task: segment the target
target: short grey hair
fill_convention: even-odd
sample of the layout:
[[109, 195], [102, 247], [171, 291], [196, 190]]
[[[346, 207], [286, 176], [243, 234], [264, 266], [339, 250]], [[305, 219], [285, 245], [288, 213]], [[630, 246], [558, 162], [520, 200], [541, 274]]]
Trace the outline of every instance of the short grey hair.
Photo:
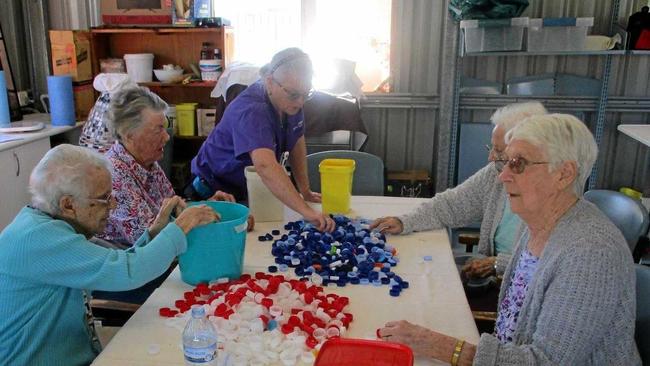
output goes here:
[[65, 144], [61, 144], [48, 151], [32, 171], [29, 182], [29, 188], [31, 195], [31, 206], [52, 215], [60, 213], [59, 201], [62, 196], [67, 195], [78, 197], [87, 197], [90, 191], [88, 173], [88, 168], [99, 168], [111, 173], [112, 167], [108, 159], [94, 150], [84, 147]]
[[278, 75], [278, 78], [283, 79], [289, 74], [295, 75], [300, 81], [312, 83], [311, 82], [313, 75], [313, 68], [312, 63], [308, 55], [299, 48], [287, 48], [275, 54], [270, 62], [262, 67], [260, 70], [260, 76], [263, 77]]
[[502, 107], [496, 110], [489, 120], [496, 126], [501, 126], [504, 132], [508, 132], [520, 122], [528, 117], [536, 115], [543, 115], [548, 113], [544, 106], [539, 102], [535, 101], [533, 102], [527, 102], [510, 104]]
[[588, 127], [581, 121], [572, 115], [566, 114], [548, 114], [532, 116], [526, 119], [524, 123], [519, 124], [507, 133], [505, 138], [507, 145], [513, 140], [522, 140], [541, 148], [549, 163], [549, 169], [556, 169], [562, 162], [573, 161], [577, 163], [577, 177], [573, 184], [573, 189], [577, 197], [581, 197], [583, 193], [585, 184], [598, 155], [598, 148], [594, 138]]
[[121, 90], [111, 95], [111, 99], [108, 111], [108, 126], [115, 138], [120, 141], [130, 132], [139, 128], [143, 124], [142, 113], [145, 109], [150, 109], [157, 112], [165, 112], [168, 107], [167, 103], [154, 93], [147, 88], [146, 87], [129, 87]]

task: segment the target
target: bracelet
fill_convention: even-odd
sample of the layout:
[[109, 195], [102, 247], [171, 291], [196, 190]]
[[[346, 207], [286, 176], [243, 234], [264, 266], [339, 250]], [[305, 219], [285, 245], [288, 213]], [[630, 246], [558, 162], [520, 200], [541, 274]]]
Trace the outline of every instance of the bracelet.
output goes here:
[[450, 361], [451, 366], [457, 366], [457, 365], [463, 346], [465, 342], [466, 341], [458, 339], [456, 343], [454, 351], [452, 355], [451, 362]]

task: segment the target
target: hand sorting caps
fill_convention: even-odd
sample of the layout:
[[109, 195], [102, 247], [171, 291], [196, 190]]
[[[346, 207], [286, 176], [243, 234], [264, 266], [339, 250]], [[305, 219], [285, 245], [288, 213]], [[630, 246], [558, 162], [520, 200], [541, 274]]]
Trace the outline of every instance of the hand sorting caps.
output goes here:
[[390, 295], [398, 297], [402, 289], [408, 288], [408, 283], [390, 270], [399, 262], [396, 249], [386, 243], [386, 235], [368, 229], [369, 220], [353, 220], [341, 215], [331, 216], [337, 225], [333, 233], [322, 233], [309, 223], [302, 221], [288, 222], [283, 228], [289, 232], [274, 240], [274, 236], [280, 235], [280, 231], [276, 230], [258, 237], [260, 242], [273, 241], [271, 251], [279, 270], [288, 267], [293, 268], [297, 277], [312, 278], [314, 274], [318, 275], [323, 286], [330, 284], [342, 287], [348, 284], [372, 284], [376, 286], [395, 284], [391, 286]]

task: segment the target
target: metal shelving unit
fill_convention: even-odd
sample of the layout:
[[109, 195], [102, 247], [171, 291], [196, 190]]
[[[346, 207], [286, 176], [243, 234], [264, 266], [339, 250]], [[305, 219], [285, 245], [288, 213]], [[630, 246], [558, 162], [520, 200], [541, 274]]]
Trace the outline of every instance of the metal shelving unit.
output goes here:
[[[463, 62], [463, 57], [491, 57], [496, 56], [500, 57], [527, 56], [603, 56], [604, 67], [601, 80], [601, 91], [597, 101], [595, 110], [597, 115], [594, 135], [596, 142], [600, 147], [605, 123], [605, 116], [609, 98], [608, 93], [613, 56], [624, 56], [629, 54], [638, 55], [650, 55], [650, 51], [635, 51], [617, 50], [595, 51], [551, 52], [500, 52], [464, 53], [463, 37], [459, 36], [456, 61], [457, 61], [454, 82], [453, 96], [450, 153], [450, 159], [448, 171], [448, 187], [454, 186], [457, 155], [457, 142], [459, 130], [459, 114], [461, 98], [459, 93]], [[525, 100], [526, 97], [502, 95], [484, 96], [463, 96], [463, 100], [474, 98], [482, 99], [478, 103], [484, 105], [475, 109], [493, 109], [495, 100], [507, 100], [511, 103], [517, 100]], [[601, 161], [600, 155], [591, 172], [588, 185], [589, 189], [594, 189], [598, 175], [598, 169]], [[578, 96], [568, 98], [579, 100], [586, 106], [592, 104], [594, 98], [582, 98]], [[613, 34], [617, 18], [613, 15], [610, 21], [609, 33]], [[612, 5], [612, 14], [618, 14], [619, 8], [619, 1], [615, 0]], [[547, 99], [559, 102], [560, 98], [546, 97], [530, 97], [530, 99]], [[575, 110], [575, 103], [571, 109], [567, 106], [568, 110]], [[561, 97], [562, 100], [568, 97]]]

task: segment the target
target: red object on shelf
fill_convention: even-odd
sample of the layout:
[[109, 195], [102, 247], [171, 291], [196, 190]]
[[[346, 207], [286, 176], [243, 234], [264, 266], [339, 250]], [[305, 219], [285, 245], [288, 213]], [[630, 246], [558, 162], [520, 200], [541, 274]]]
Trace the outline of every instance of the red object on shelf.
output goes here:
[[414, 358], [412, 350], [408, 347], [402, 344], [380, 341], [362, 339], [340, 338], [333, 338], [328, 340], [322, 345], [315, 362], [314, 366], [413, 366]]
[[642, 30], [638, 40], [637, 41], [635, 45], [634, 49], [641, 50], [650, 50], [650, 29], [645, 29], [643, 30]]

